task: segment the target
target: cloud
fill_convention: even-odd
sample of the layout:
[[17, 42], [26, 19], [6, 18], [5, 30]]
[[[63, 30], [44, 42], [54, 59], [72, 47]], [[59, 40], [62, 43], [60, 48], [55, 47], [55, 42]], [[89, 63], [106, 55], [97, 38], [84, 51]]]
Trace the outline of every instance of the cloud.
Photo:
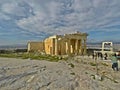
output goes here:
[[0, 20], [4, 19], [5, 20], [10, 20], [10, 17], [2, 13], [0, 13]]
[[[112, 22], [114, 18], [119, 18], [120, 16], [119, 10], [119, 6], [120, 2], [119, 3], [115, 0], [116, 1], [104, 0], [70, 0], [66, 3], [65, 1], [58, 2], [54, 0], [51, 1], [53, 2], [48, 2], [43, 4], [45, 5], [41, 5], [45, 7], [45, 11], [44, 9], [43, 12], [40, 12], [34, 16], [24, 19], [20, 20], [17, 24], [21, 27], [26, 29], [29, 28], [29, 29], [32, 27], [28, 26], [32, 24], [34, 28], [35, 28], [37, 32], [42, 31], [42, 30], [46, 32], [50, 31], [50, 33], [59, 33], [60, 29], [63, 29], [65, 33], [66, 32], [70, 32], [69, 31], [70, 28], [75, 30], [86, 30], [93, 29], [91, 30], [98, 28], [105, 27], [105, 25], [108, 25], [112, 23], [116, 23], [116, 21]], [[42, 20], [39, 19], [42, 18]], [[33, 27], [31, 30], [32, 31]], [[75, 28], [72, 28], [73, 27]], [[68, 31], [65, 31], [66, 30]]]
[[[37, 35], [47, 35], [60, 34], [69, 33], [77, 31], [89, 32], [92, 31], [114, 31], [114, 29], [115, 28], [109, 29], [109, 27], [113, 27], [117, 25], [120, 25], [119, 19], [120, 17], [120, 1], [118, 0], [22, 0], [18, 1], [16, 0], [12, 0], [8, 2], [8, 0], [2, 0], [1, 2], [0, 0], [1, 5], [0, 14], [4, 19], [15, 19], [11, 21], [13, 21], [19, 29], [24, 30], [23, 33], [29, 32], [26, 34], [31, 33], [33, 33]], [[118, 30], [117, 27], [115, 30]]]
[[3, 3], [1, 6], [1, 11], [4, 15], [8, 16], [13, 19], [15, 19], [27, 17], [32, 15], [33, 13], [32, 7], [30, 7], [30, 5], [23, 1], [19, 2], [14, 2], [16, 1], [12, 2], [12, 1], [8, 3]]

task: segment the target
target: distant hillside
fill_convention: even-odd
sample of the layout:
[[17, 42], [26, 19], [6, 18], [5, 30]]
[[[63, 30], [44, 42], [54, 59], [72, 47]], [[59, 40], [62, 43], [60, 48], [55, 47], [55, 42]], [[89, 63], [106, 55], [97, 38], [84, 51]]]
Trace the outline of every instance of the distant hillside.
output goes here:
[[27, 47], [27, 45], [2, 45], [1, 44], [0, 49], [26, 49]]

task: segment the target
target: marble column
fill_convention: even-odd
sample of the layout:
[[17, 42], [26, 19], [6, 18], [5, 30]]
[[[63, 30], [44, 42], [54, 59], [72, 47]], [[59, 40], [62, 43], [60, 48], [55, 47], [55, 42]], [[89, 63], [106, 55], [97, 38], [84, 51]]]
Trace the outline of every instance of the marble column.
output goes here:
[[59, 40], [55, 39], [55, 55], [58, 55], [58, 41]]
[[84, 39], [84, 50], [83, 54], [86, 54], [86, 39]]
[[80, 39], [79, 46], [79, 53], [81, 56], [82, 52], [82, 39]]
[[52, 52], [51, 52], [53, 56], [55, 53], [55, 39], [53, 37], [52, 44]]
[[68, 42], [65, 42], [65, 54], [67, 54], [68, 50]]
[[78, 44], [78, 39], [76, 39], [75, 44], [75, 53], [77, 56], [79, 51]]
[[71, 52], [71, 48], [70, 45], [71, 47], [70, 38], [67, 43], [68, 50], [67, 51], [68, 56]]

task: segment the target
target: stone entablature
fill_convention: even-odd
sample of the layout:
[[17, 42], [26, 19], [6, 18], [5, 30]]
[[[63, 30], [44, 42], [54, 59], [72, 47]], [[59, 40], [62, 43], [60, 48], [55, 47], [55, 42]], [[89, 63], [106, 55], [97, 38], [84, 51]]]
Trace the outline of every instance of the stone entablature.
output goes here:
[[51, 37], [47, 38], [43, 41], [44, 45], [44, 50], [46, 54], [55, 55], [71, 55], [69, 54], [81, 55], [86, 54], [86, 42], [88, 34], [84, 33], [77, 32], [72, 34], [59, 35], [49, 36]]

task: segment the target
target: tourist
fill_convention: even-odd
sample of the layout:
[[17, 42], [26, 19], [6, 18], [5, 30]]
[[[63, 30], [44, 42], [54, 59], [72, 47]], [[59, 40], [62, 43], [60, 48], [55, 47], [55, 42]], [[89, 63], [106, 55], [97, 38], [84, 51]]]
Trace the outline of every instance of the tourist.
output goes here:
[[103, 55], [104, 54], [100, 53], [101, 60], [103, 60]]
[[118, 62], [116, 54], [112, 54], [111, 59], [112, 64], [112, 68], [115, 72], [115, 70], [118, 71]]
[[120, 51], [119, 51], [117, 56], [118, 62], [118, 69], [120, 69]]
[[108, 56], [106, 52], [104, 55], [104, 58], [106, 61]]
[[94, 52], [92, 55], [92, 59], [94, 59]]
[[97, 53], [94, 53], [94, 58], [96, 61], [98, 56]]

